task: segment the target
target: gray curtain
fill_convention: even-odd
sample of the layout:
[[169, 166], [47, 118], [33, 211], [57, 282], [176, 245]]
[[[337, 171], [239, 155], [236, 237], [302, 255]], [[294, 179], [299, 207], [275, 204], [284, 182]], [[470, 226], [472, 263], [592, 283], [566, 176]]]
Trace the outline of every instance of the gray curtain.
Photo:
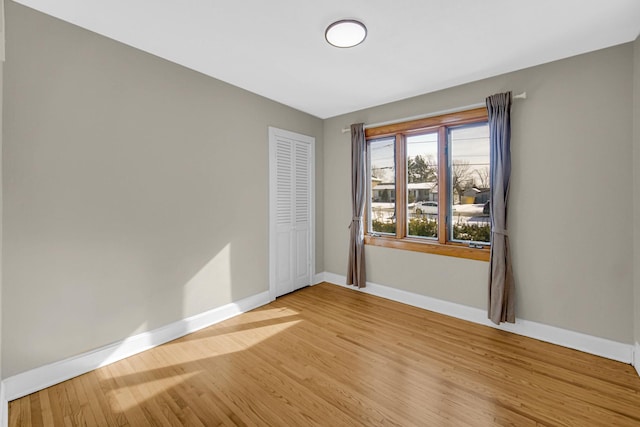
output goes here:
[[515, 323], [514, 298], [515, 287], [510, 252], [507, 225], [507, 212], [511, 162], [510, 144], [511, 134], [510, 118], [512, 97], [510, 92], [489, 96], [486, 100], [490, 133], [490, 155], [491, 159], [490, 178], [490, 186], [491, 250], [490, 259], [488, 316], [490, 320], [497, 324], [504, 322]]
[[364, 247], [364, 239], [363, 218], [367, 185], [366, 184], [366, 144], [364, 132], [364, 125], [362, 123], [351, 125], [351, 136], [352, 172], [351, 176], [352, 200], [352, 220], [350, 226], [350, 233], [349, 254], [347, 276], [347, 285], [352, 285], [362, 288], [366, 286]]

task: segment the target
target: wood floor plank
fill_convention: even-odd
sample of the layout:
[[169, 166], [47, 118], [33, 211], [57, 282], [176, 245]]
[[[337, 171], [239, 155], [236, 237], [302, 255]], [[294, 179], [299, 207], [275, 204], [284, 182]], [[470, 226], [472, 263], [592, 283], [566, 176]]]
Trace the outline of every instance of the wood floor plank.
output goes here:
[[631, 366], [457, 319], [325, 283], [290, 294], [262, 307], [164, 345], [14, 401], [9, 404], [9, 426], [18, 426], [275, 426], [365, 425], [370, 426], [636, 426], [640, 425], [640, 379]]
[[[47, 396], [49, 401], [49, 405], [51, 409], [51, 417], [54, 423], [57, 421], [59, 423], [61, 419], [64, 419], [66, 409], [65, 411], [64, 401], [61, 397], [62, 386], [58, 384], [42, 391], [39, 394]], [[44, 420], [44, 413], [43, 418]]]
[[54, 420], [53, 413], [50, 403], [49, 398], [49, 393], [41, 393], [39, 394], [35, 393], [32, 395], [39, 395], [41, 410], [42, 425], [46, 427], [55, 426]]
[[33, 415], [31, 411], [30, 397], [28, 395], [27, 398], [21, 400], [20, 405], [20, 411], [21, 413], [20, 418], [21, 422], [25, 425], [29, 425], [29, 426], [33, 425], [32, 419]]

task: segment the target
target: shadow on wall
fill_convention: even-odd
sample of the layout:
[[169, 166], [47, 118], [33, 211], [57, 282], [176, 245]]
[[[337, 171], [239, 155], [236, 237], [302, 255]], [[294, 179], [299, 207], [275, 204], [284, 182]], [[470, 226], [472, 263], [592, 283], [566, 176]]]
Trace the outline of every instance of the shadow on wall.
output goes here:
[[23, 324], [27, 334], [16, 334], [9, 337], [12, 349], [5, 360], [12, 368], [5, 376], [10, 376], [96, 349], [124, 339], [123, 346], [132, 337], [256, 294], [268, 289], [265, 267], [255, 267], [261, 252], [251, 254], [249, 238], [245, 239], [246, 244], [242, 250], [236, 250], [237, 246], [243, 247], [241, 234], [238, 245], [224, 232], [202, 230], [196, 239], [183, 229], [182, 237], [175, 236], [166, 243], [137, 237], [140, 249], [136, 250], [133, 239], [120, 246], [117, 232], [100, 241], [99, 247], [83, 239], [71, 244], [62, 245], [59, 239], [50, 239], [58, 243], [30, 255], [40, 260], [39, 268], [19, 268], [19, 264], [11, 264], [12, 278], [29, 283], [49, 283], [34, 294], [28, 289], [14, 287], [9, 291], [22, 293], [15, 300], [29, 298], [34, 311], [10, 309], [11, 321]]
[[182, 317], [185, 318], [203, 312], [212, 308], [211, 304], [217, 301], [234, 301], [232, 294], [233, 285], [232, 282], [231, 259], [231, 242], [222, 248], [215, 257], [214, 257], [184, 285], [182, 299]]
[[[161, 298], [167, 300], [169, 312], [179, 316], [176, 320], [187, 318], [210, 310], [224, 304], [220, 301], [235, 301], [232, 296], [233, 292], [231, 257], [231, 243], [225, 246], [199, 271], [183, 286], [181, 296], [179, 291], [180, 287], [171, 287], [169, 292]], [[131, 349], [136, 352], [143, 348], [151, 348], [158, 344], [158, 337], [153, 337], [135, 331], [148, 331], [159, 327], [150, 328], [150, 322], [146, 321], [133, 332], [127, 337], [123, 339], [120, 345], [108, 354], [104, 354], [104, 359], [97, 362], [97, 366], [104, 366], [120, 358]], [[172, 336], [181, 336], [189, 332], [187, 324], [181, 322], [182, 331], [172, 327], [170, 331]], [[149, 317], [153, 318], [153, 310], [149, 310]], [[178, 310], [182, 304], [182, 310]]]

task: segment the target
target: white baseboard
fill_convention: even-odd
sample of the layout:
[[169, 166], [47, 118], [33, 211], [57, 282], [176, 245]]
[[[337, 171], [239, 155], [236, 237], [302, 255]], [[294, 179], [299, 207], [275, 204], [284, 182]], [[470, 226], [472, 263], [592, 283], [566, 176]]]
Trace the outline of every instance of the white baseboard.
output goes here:
[[182, 319], [154, 330], [142, 333], [104, 347], [57, 362], [30, 370], [5, 379], [2, 383], [0, 391], [5, 393], [6, 399], [0, 401], [2, 403], [16, 399], [107, 365], [152, 348], [232, 317], [271, 302], [268, 290], [233, 303], [228, 304], [188, 318]]
[[0, 381], [0, 427], [8, 427], [8, 401], [6, 397], [4, 383]]
[[634, 357], [633, 360], [633, 364], [637, 373], [640, 377], [640, 343], [636, 342], [635, 347], [633, 353]]
[[312, 285], [316, 285], [325, 281], [325, 273], [323, 272], [321, 273], [315, 274], [313, 277], [313, 281]]
[[[578, 350], [629, 364], [633, 363], [633, 345], [627, 344], [526, 320], [517, 319], [515, 324], [504, 323], [497, 326], [488, 319], [486, 311], [476, 308], [441, 300], [390, 287], [367, 282], [367, 287], [359, 289], [348, 285], [348, 288], [435, 312], [514, 333], [520, 335]], [[327, 282], [346, 287], [346, 277], [326, 272], [322, 275]], [[636, 344], [636, 362], [638, 359], [638, 344]], [[640, 361], [635, 366], [640, 374]]]

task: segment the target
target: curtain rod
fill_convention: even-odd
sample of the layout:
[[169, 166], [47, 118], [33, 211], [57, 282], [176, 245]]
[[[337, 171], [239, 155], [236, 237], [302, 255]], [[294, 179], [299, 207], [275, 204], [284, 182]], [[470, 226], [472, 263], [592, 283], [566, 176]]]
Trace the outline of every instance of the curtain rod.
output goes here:
[[[405, 122], [415, 120], [447, 114], [462, 111], [468, 110], [481, 107], [486, 105], [486, 103], [479, 103], [447, 110], [440, 111], [427, 114], [402, 118], [384, 122], [369, 124], [364, 126], [365, 129], [369, 128], [382, 126]], [[527, 99], [527, 92], [523, 92], [512, 96], [512, 99]], [[341, 133], [346, 133], [350, 132], [350, 128], [343, 128]]]

